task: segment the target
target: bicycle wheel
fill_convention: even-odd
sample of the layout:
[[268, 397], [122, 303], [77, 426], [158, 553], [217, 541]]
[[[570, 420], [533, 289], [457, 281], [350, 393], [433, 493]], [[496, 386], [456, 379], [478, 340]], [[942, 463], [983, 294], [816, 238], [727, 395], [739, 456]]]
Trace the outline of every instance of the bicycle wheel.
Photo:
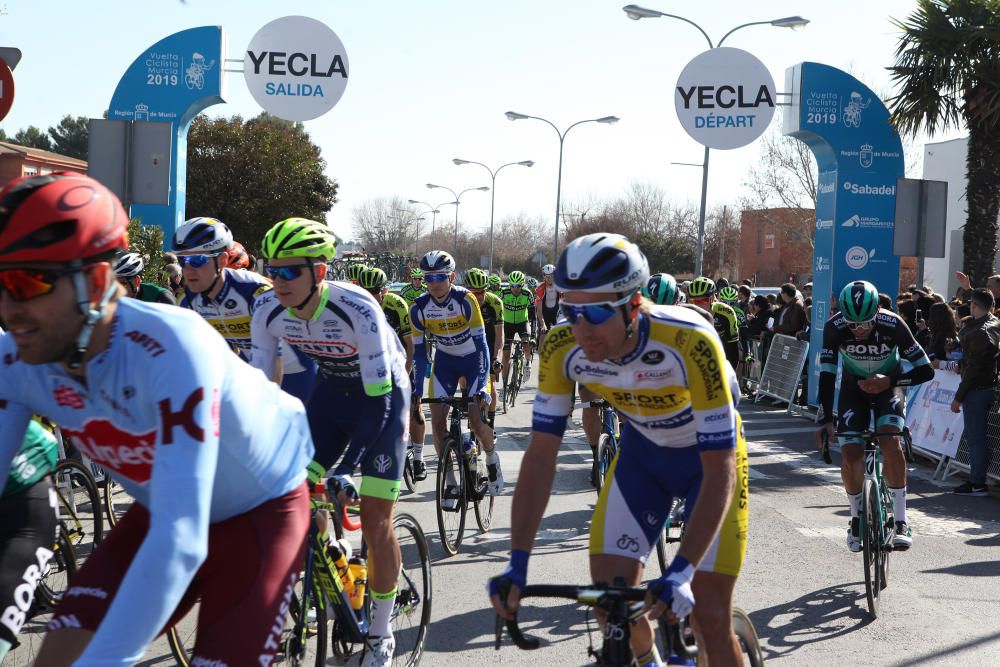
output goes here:
[[683, 517], [685, 509], [684, 501], [675, 499], [672, 503], [667, 521], [657, 541], [656, 548], [657, 558], [661, 574], [665, 574], [673, 558], [675, 548], [671, 546], [679, 543], [683, 535], [684, 529]]
[[863, 559], [865, 571], [865, 580], [867, 602], [870, 614], [877, 619], [879, 611], [879, 601], [882, 585], [882, 531], [881, 520], [879, 516], [879, 497], [874, 480], [866, 479], [864, 483], [862, 497], [862, 524]]
[[596, 450], [597, 481], [598, 485], [597, 491], [599, 495], [604, 485], [613, 460], [615, 447], [614, 442], [609, 433], [602, 433], [600, 437]]
[[105, 512], [110, 526], [115, 526], [131, 505], [134, 499], [127, 493], [121, 485], [114, 481], [111, 477], [106, 475], [101, 485]]
[[470, 481], [469, 487], [473, 496], [473, 506], [478, 528], [484, 533], [490, 530], [495, 502], [495, 496], [487, 492], [489, 479], [485, 461], [485, 454], [481, 452], [476, 461], [476, 465], [468, 470], [468, 475], [473, 475], [474, 479]]
[[904, 427], [901, 434], [900, 439], [904, 454], [905, 459], [909, 464], [914, 462], [912, 438], [908, 427]]
[[416, 482], [413, 475], [413, 466], [414, 456], [412, 447], [408, 447], [406, 452], [403, 473], [403, 481], [409, 493], [414, 493], [416, 488]]
[[53, 474], [54, 486], [57, 494], [59, 518], [65, 523], [68, 540], [72, 542], [77, 555], [85, 559], [103, 539], [104, 508], [93, 475], [87, 467], [76, 461], [67, 459], [59, 462]]
[[749, 616], [742, 609], [733, 608], [732, 620], [733, 628], [739, 642], [745, 663], [753, 667], [761, 667], [764, 663], [763, 655], [758, 634]]
[[448, 555], [456, 554], [462, 540], [467, 513], [465, 465], [462, 460], [461, 444], [449, 435], [444, 442], [437, 472], [436, 507], [439, 531], [442, 545]]
[[893, 495], [886, 484], [882, 483], [879, 487], [881, 496], [881, 515], [883, 528], [882, 535], [882, 543], [880, 569], [880, 576], [881, 589], [885, 589], [888, 584], [888, 575], [890, 556], [893, 550], [893, 542], [895, 534], [894, 501]]
[[506, 398], [507, 404], [512, 407], [515, 405], [517, 395], [520, 389], [523, 369], [523, 357], [516, 356], [513, 363], [513, 368]]
[[416, 519], [407, 513], [396, 514], [393, 523], [394, 532], [399, 545], [402, 558], [391, 622], [396, 642], [394, 665], [414, 667], [420, 663], [431, 612], [432, 590], [431, 571], [427, 541]]

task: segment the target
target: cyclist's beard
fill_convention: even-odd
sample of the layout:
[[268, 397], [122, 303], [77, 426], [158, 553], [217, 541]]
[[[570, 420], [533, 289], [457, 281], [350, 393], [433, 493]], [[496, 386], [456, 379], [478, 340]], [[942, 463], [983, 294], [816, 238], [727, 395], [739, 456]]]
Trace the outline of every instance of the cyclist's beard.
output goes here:
[[[61, 362], [67, 359], [76, 350], [76, 339], [83, 324], [83, 316], [77, 310], [71, 317], [48, 320], [46, 324], [39, 324], [26, 317], [20, 317], [7, 322], [8, 331], [25, 329], [33, 331], [23, 347], [18, 343], [18, 356], [19, 360], [32, 365]], [[71, 323], [76, 322], [78, 326], [67, 326], [67, 318]]]

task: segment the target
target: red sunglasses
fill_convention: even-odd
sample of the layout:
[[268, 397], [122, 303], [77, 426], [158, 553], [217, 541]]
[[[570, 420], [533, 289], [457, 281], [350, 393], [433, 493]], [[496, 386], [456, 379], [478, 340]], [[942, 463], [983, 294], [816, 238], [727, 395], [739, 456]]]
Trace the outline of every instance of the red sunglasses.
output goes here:
[[50, 293], [54, 290], [56, 284], [61, 277], [76, 272], [71, 269], [20, 269], [12, 269], [0, 270], [0, 291], [7, 292], [14, 301], [25, 302]]

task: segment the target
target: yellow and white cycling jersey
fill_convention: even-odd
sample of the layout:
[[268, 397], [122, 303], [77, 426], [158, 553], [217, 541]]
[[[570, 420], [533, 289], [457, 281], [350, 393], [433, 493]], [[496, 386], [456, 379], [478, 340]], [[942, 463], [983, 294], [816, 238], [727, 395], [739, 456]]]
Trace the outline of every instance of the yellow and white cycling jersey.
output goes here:
[[726, 360], [720, 340], [712, 325], [696, 312], [682, 306], [655, 306], [639, 315], [634, 335], [640, 337], [635, 350], [622, 360], [590, 361], [575, 340], [570, 325], [564, 322], [556, 325], [546, 336], [540, 355], [539, 387], [533, 409], [533, 430], [562, 436], [572, 409], [574, 384], [579, 383], [605, 399], [624, 415], [640, 434], [657, 446], [668, 448], [733, 449], [736, 443], [736, 412], [732, 390], [733, 372]]
[[478, 352], [474, 337], [482, 337], [485, 349], [485, 332], [482, 315], [478, 301], [472, 293], [460, 286], [453, 286], [442, 302], [436, 301], [428, 291], [419, 297], [410, 308], [411, 335], [415, 346], [420, 346], [423, 342], [425, 334], [431, 334], [437, 347], [437, 353], [444, 353], [454, 356], [467, 356]]

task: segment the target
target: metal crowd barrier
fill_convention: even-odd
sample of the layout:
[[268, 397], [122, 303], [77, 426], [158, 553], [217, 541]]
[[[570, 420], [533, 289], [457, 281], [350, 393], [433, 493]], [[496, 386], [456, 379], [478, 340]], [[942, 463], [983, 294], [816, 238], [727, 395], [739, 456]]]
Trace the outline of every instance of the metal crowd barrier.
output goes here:
[[[987, 465], [987, 476], [1000, 483], [1000, 394], [995, 393], [993, 404], [988, 414], [987, 435], [987, 442], [990, 450]], [[968, 442], [963, 434], [955, 457], [947, 460], [942, 478], [946, 478], [956, 470], [961, 470], [969, 473], [970, 453]]]
[[803, 369], [807, 360], [808, 343], [789, 336], [778, 334], [773, 337], [756, 390], [754, 402], [759, 402], [761, 397], [768, 396], [788, 403], [787, 413], [792, 412]]

